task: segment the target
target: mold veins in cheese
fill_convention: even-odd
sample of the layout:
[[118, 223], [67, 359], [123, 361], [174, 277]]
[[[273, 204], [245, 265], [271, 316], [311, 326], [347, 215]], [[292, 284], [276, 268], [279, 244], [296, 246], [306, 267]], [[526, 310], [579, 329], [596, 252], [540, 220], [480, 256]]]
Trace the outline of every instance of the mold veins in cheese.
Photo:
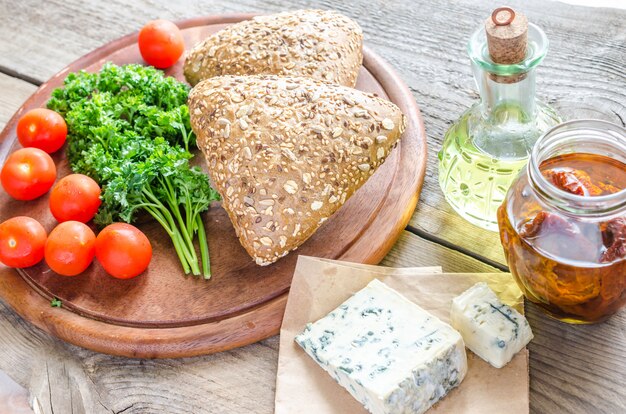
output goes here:
[[373, 281], [326, 316], [313, 324], [309, 324], [295, 340], [309, 355], [355, 398], [373, 414], [412, 413], [423, 413], [462, 381], [468, 371], [464, 344], [461, 335], [451, 327], [404, 297], [378, 280]]
[[506, 365], [516, 353], [526, 346], [533, 337], [532, 332], [526, 318], [514, 309], [502, 303], [486, 283], [482, 282], [475, 285], [457, 297], [453, 299], [451, 311], [451, 325], [460, 332], [468, 348], [473, 352], [496, 368], [500, 368]]

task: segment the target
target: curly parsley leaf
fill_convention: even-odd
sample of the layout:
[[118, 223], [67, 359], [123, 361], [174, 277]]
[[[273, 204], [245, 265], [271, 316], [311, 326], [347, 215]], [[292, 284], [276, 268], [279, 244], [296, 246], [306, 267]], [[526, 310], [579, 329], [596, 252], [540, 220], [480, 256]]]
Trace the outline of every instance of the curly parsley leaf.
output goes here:
[[[117, 66], [109, 62], [97, 73], [80, 72], [68, 74], [63, 87], [53, 91], [47, 107], [63, 114], [68, 126], [68, 159], [73, 171], [91, 176], [102, 185], [102, 204], [94, 222], [103, 226], [118, 220], [132, 223], [138, 211], [145, 211], [160, 223], [171, 238], [185, 272], [210, 277], [208, 250], [201, 215], [213, 201], [219, 200], [219, 195], [210, 185], [207, 176], [198, 169], [189, 165], [192, 155], [188, 150], [195, 145], [195, 136], [190, 126], [189, 111], [186, 104], [189, 87], [153, 68], [139, 65]], [[199, 239], [201, 269], [194, 244], [195, 236]]]

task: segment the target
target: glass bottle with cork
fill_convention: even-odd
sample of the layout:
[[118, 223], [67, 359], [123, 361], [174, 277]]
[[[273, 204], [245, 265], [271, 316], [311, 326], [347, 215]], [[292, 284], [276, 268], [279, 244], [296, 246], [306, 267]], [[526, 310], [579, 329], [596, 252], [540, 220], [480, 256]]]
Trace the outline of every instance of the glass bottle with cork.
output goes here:
[[471, 223], [489, 230], [498, 231], [497, 210], [503, 201], [511, 183], [527, 162], [534, 144], [541, 134], [561, 121], [553, 109], [535, 98], [535, 71], [547, 53], [548, 41], [544, 32], [534, 24], [529, 24], [525, 16], [506, 7], [495, 9], [483, 26], [473, 33], [468, 44], [468, 51], [481, 100], [465, 112], [447, 131], [439, 156], [439, 182], [446, 199], [456, 212]]

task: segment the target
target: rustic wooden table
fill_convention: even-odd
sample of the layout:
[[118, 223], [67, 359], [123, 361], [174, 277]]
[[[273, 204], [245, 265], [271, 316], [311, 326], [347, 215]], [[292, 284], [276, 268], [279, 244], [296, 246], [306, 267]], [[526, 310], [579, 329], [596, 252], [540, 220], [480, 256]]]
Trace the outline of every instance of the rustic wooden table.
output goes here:
[[[451, 211], [444, 200], [437, 182], [436, 155], [447, 127], [477, 98], [465, 49], [467, 36], [495, 5], [489, 1], [458, 0], [453, 3], [403, 0], [354, 0], [347, 2], [324, 0], [256, 0], [184, 1], [146, 0], [130, 3], [123, 0], [62, 0], [12, 2], [7, 0], [0, 1], [0, 110], [0, 128], [37, 86], [75, 59], [106, 42], [137, 29], [148, 20], [160, 17], [174, 20], [215, 13], [249, 11], [272, 12], [298, 8], [334, 8], [357, 20], [364, 29], [366, 43], [390, 62], [407, 82], [423, 112], [429, 143], [429, 165], [420, 202], [409, 225], [382, 264], [389, 266], [441, 265], [446, 272], [490, 272], [507, 270], [497, 235], [469, 225]], [[272, 413], [279, 338], [271, 338], [250, 346], [209, 356], [176, 360], [141, 360], [112, 357], [65, 344], [29, 325], [0, 301], [0, 369], [27, 390], [36, 413]], [[598, 108], [608, 118], [623, 125], [626, 118], [626, 10], [592, 9], [539, 0], [509, 1], [545, 30], [551, 42], [549, 54], [537, 73], [539, 97], [563, 109]], [[526, 310], [536, 338], [530, 345], [530, 397], [532, 413], [626, 413], [626, 312], [622, 312], [603, 324], [592, 326], [569, 326], [547, 318], [531, 303]], [[30, 412], [22, 401], [26, 394], [0, 374], [0, 413]]]

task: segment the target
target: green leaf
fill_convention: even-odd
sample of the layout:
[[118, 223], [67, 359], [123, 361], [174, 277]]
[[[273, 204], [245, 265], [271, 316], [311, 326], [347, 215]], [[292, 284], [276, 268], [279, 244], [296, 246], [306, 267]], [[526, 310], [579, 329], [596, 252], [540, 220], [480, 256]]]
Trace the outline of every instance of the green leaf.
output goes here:
[[[139, 210], [145, 210], [162, 224], [171, 237], [184, 269], [200, 274], [193, 238], [197, 232], [200, 213], [208, 209], [211, 202], [219, 199], [218, 193], [211, 187], [207, 176], [198, 169], [190, 166], [188, 161], [193, 157], [188, 148], [196, 145], [196, 138], [191, 129], [187, 102], [189, 87], [153, 68], [139, 65], [118, 66], [107, 62], [98, 73], [77, 72], [69, 74], [64, 82], [64, 87], [53, 91], [47, 107], [64, 115], [68, 128], [68, 159], [73, 170], [90, 176], [100, 183], [102, 204], [94, 220], [101, 227], [116, 221], [132, 222]], [[208, 269], [208, 257], [202, 248], [202, 269]]]

